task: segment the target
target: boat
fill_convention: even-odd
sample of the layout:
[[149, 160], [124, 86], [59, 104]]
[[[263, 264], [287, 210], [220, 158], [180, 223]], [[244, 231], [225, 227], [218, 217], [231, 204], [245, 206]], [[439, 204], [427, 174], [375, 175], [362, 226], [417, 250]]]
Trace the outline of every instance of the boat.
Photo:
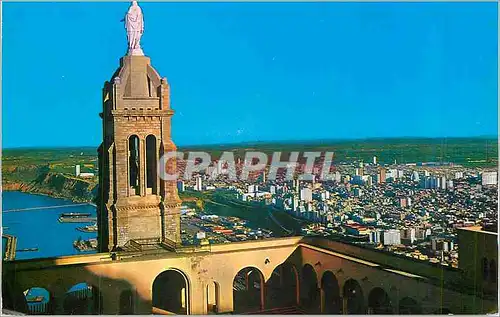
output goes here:
[[75, 228], [79, 231], [89, 233], [97, 232], [98, 230], [97, 223], [93, 223], [92, 225], [84, 226], [85, 227], [81, 227]]
[[29, 303], [40, 303], [44, 301], [45, 297], [43, 296], [35, 296], [31, 297], [32, 296], [28, 297], [27, 296], [26, 301]]
[[16, 252], [31, 252], [38, 251], [38, 248], [36, 247], [32, 248], [25, 248], [16, 250]]
[[98, 221], [96, 217], [91, 217], [91, 213], [62, 213], [59, 218], [58, 221], [61, 223], [85, 223]]
[[89, 223], [97, 221], [97, 218], [95, 217], [59, 217], [58, 221], [61, 223]]
[[92, 215], [89, 213], [83, 213], [71, 212], [69, 213], [63, 213], [59, 216], [62, 217], [88, 217]]

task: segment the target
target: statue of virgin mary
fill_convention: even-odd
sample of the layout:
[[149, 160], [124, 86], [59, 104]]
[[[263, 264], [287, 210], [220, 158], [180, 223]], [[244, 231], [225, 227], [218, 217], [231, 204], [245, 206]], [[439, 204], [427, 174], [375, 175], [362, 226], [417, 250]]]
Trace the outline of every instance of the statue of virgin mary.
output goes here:
[[138, 6], [137, 1], [132, 1], [132, 5], [130, 6], [128, 11], [125, 17], [125, 27], [127, 32], [128, 46], [128, 55], [137, 55], [144, 56], [143, 52], [140, 46], [140, 40], [144, 30], [144, 24], [142, 11], [140, 7]]

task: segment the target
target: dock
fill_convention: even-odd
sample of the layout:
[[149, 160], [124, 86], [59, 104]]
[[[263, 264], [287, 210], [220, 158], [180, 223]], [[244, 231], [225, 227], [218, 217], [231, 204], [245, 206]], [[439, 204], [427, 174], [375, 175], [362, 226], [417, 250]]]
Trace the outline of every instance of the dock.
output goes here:
[[7, 239], [5, 251], [5, 254], [3, 260], [6, 261], [10, 261], [15, 259], [16, 254], [17, 238], [14, 236], [6, 234], [3, 234], [2, 237]]

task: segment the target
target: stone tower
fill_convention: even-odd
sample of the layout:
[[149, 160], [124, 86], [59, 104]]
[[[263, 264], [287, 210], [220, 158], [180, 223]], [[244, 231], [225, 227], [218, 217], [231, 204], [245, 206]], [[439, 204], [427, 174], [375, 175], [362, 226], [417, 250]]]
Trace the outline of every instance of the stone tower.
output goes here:
[[[98, 240], [100, 252], [134, 249], [138, 250], [143, 246], [161, 245], [171, 249], [180, 243], [180, 202], [175, 181], [164, 181], [159, 178], [157, 171], [159, 160], [163, 153], [177, 150], [171, 139], [171, 118], [174, 112], [170, 107], [170, 98], [169, 85], [151, 65], [149, 57], [134, 53], [129, 46], [129, 54], [121, 58], [119, 67], [112, 77], [111, 82], [105, 82], [103, 90], [103, 111], [100, 115], [103, 121], [103, 141], [99, 148]], [[175, 169], [175, 160], [169, 160], [167, 169]]]

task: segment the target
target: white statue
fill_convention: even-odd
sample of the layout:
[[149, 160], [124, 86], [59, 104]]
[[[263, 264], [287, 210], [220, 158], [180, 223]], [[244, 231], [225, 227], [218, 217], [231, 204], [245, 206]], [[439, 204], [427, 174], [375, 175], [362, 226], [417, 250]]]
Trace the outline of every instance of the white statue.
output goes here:
[[138, 6], [137, 1], [132, 1], [132, 5], [130, 6], [128, 11], [124, 19], [125, 23], [125, 27], [127, 32], [128, 44], [128, 55], [137, 55], [144, 56], [143, 52], [140, 46], [140, 41], [142, 34], [144, 30], [144, 24], [142, 11], [140, 7]]

